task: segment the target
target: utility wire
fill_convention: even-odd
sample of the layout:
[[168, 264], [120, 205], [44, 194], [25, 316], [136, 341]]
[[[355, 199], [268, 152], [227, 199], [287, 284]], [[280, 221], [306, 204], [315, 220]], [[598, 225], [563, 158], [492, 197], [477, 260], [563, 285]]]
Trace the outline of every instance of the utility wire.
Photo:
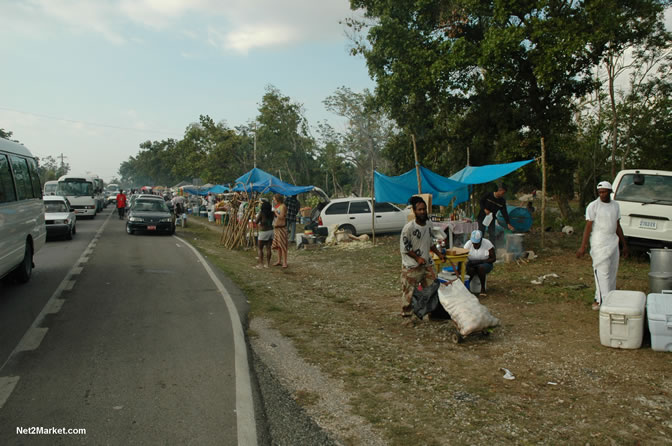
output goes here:
[[8, 111], [37, 117], [47, 119], [91, 126], [96, 127], [108, 128], [120, 130], [128, 130], [143, 133], [158, 133], [167, 135], [176, 136], [175, 132], [171, 132], [167, 131], [150, 129], [142, 129], [127, 127], [98, 123], [62, 118], [24, 111], [0, 106], [0, 110]]

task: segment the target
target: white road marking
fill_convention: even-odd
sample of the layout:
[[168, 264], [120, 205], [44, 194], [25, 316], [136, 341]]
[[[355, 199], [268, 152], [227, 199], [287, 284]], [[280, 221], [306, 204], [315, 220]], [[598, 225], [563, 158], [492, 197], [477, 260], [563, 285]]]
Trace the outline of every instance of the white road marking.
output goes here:
[[196, 248], [184, 240], [174, 235], [174, 236], [193, 251], [217, 288], [226, 304], [230, 318], [233, 332], [236, 388], [236, 409], [238, 445], [253, 446], [257, 445], [257, 437], [251, 386], [244, 333], [239, 315], [229, 293]]
[[[79, 266], [76, 266], [71, 269], [70, 274], [74, 275], [78, 275], [83, 271], [83, 267]], [[77, 263], [78, 264], [82, 263], [81, 262], [81, 256]]]
[[20, 378], [19, 376], [10, 376], [8, 377], [0, 377], [0, 409], [2, 408], [13, 391]]
[[16, 348], [14, 352], [19, 352], [36, 350], [39, 346], [46, 334], [49, 328], [39, 327], [34, 327], [25, 334]]
[[65, 291], [69, 291], [73, 289], [76, 282], [75, 280], [68, 280], [63, 289]]
[[48, 306], [47, 314], [55, 314], [59, 312], [61, 308], [65, 301], [64, 299], [59, 299], [57, 298], [50, 302]]

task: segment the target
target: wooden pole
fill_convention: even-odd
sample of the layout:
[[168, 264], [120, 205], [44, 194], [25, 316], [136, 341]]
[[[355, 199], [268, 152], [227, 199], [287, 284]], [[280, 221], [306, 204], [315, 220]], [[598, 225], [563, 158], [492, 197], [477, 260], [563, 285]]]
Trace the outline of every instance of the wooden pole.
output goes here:
[[542, 169], [542, 195], [541, 218], [541, 244], [542, 250], [545, 246], [545, 222], [546, 200], [547, 187], [546, 168], [546, 155], [545, 140], [543, 136], [541, 138], [541, 147]]
[[411, 134], [414, 152], [415, 164], [417, 177], [418, 187], [418, 194], [422, 194], [421, 176], [420, 172], [417, 149], [416, 142], [414, 134]]
[[372, 194], [372, 242], [374, 246], [376, 242], [375, 221], [376, 220], [375, 213], [375, 162], [374, 157], [372, 152], [372, 185], [371, 190]]

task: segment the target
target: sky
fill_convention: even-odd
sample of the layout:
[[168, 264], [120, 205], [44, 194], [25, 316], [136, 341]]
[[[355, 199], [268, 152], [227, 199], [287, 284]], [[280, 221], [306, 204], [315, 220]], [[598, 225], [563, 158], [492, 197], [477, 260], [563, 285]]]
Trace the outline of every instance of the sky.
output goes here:
[[20, 141], [38, 157], [64, 157], [74, 174], [97, 174], [107, 182], [118, 174], [119, 164], [138, 153], [140, 143], [148, 140], [181, 139], [187, 126], [207, 114], [217, 122], [224, 121], [230, 128], [253, 121], [267, 86], [272, 85], [294, 101], [304, 105], [307, 119], [312, 126], [325, 119], [338, 129], [339, 117], [327, 111], [321, 102], [343, 85], [357, 91], [375, 89], [363, 57], [350, 55], [351, 42], [341, 21], [357, 14], [350, 10], [347, 0], [0, 0], [0, 128], [13, 132], [12, 138]]

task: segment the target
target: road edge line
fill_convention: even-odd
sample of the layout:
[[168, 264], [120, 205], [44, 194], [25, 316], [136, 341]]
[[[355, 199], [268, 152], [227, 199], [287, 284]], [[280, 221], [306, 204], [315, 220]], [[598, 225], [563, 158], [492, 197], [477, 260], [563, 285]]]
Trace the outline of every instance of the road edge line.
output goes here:
[[245, 337], [239, 314], [230, 295], [205, 259], [195, 247], [180, 237], [172, 235], [190, 248], [195, 254], [218, 289], [227, 307], [231, 321], [234, 340], [235, 355], [236, 397], [236, 408], [238, 445], [253, 446], [257, 445], [257, 435], [249, 367]]

